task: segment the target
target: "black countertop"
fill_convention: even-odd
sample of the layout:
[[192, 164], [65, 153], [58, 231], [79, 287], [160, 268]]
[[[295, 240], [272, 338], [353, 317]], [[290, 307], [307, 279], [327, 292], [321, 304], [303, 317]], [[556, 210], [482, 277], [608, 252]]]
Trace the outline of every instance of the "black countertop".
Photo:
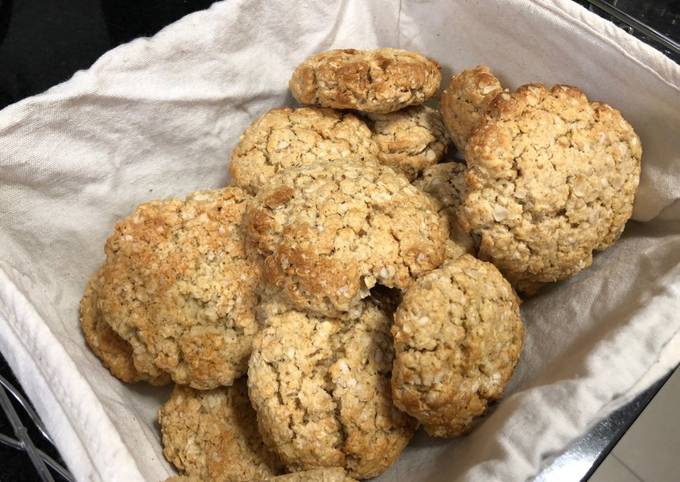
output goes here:
[[[150, 36], [162, 28], [189, 13], [206, 8], [213, 2], [209, 0], [0, 0], [0, 108], [37, 93], [70, 78], [75, 71], [89, 67], [101, 54], [120, 44], [141, 36]], [[584, 437], [572, 444], [567, 452], [558, 458], [537, 480], [565, 480], [560, 468], [575, 458], [588, 461], [589, 471], [576, 475], [574, 479], [587, 478], [616, 443], [663, 384], [665, 379], [655, 384], [629, 405], [619, 410], [603, 421]], [[680, 41], [680, 0], [658, 1], [610, 0], [608, 3], [664, 34]], [[19, 482], [40, 480], [26, 454], [0, 444], [0, 482]], [[680, 55], [657, 41], [653, 37], [635, 30], [605, 11], [592, 5], [596, 1], [578, 0], [581, 4], [621, 26], [678, 62]], [[42, 439], [28, 417], [17, 409], [37, 446], [59, 461], [59, 455], [50, 444]], [[0, 355], [0, 374], [14, 385], [18, 385], [5, 360]], [[10, 425], [0, 410], [0, 434], [14, 435]], [[55, 481], [65, 480], [55, 474]]]

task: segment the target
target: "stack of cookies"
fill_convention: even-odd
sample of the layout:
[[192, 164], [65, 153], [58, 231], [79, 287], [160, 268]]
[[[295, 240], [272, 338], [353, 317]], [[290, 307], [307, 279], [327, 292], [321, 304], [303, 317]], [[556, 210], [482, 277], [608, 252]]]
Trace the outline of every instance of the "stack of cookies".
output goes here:
[[[233, 186], [190, 194], [187, 198], [147, 202], [118, 223], [105, 245], [106, 261], [88, 283], [81, 304], [81, 325], [88, 345], [114, 376], [127, 383], [177, 384], [158, 414], [165, 456], [182, 474], [176, 481], [344, 481], [377, 477], [397, 459], [419, 426], [435, 437], [454, 437], [470, 431], [492, 402], [499, 399], [521, 355], [524, 331], [516, 291], [531, 296], [543, 286], [566, 278], [591, 265], [593, 252], [614, 244], [631, 214], [640, 171], [641, 146], [635, 132], [614, 108], [589, 100], [575, 87], [530, 84], [509, 92], [485, 66], [457, 73], [442, 94], [440, 111], [425, 105], [440, 90], [440, 65], [417, 53], [392, 48], [372, 51], [336, 50], [313, 55], [295, 70], [289, 83], [292, 94], [305, 107], [273, 109], [245, 130], [229, 161]], [[451, 140], [465, 160], [454, 159]]]

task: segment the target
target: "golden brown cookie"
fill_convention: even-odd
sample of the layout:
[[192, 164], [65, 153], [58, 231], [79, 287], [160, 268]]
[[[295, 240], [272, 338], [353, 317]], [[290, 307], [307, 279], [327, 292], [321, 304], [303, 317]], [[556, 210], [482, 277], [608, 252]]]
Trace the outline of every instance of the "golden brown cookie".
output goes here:
[[518, 290], [530, 293], [542, 284], [567, 278], [592, 264], [592, 250], [603, 250], [617, 240], [631, 214], [640, 174], [641, 144], [633, 129], [617, 110], [599, 102], [590, 102], [578, 88], [558, 85], [549, 90], [542, 85], [525, 85], [515, 92], [499, 94], [491, 105], [483, 122], [468, 141], [465, 154], [467, 164], [465, 201], [458, 211], [461, 224], [478, 241], [480, 258], [492, 261]]
[[396, 313], [393, 328], [395, 355], [392, 389], [395, 405], [418, 419], [430, 435], [442, 437], [456, 436], [468, 431], [476, 418], [484, 413], [489, 403], [500, 398], [521, 353], [523, 341], [523, 326], [520, 316], [518, 300], [510, 285], [492, 264], [464, 255], [417, 279], [415, 285], [405, 292], [403, 300]]
[[232, 153], [230, 164], [230, 173], [234, 184], [253, 194], [263, 187], [279, 170], [303, 165], [318, 159], [329, 160], [351, 159], [375, 162], [377, 158], [378, 148], [372, 137], [372, 133], [365, 123], [350, 113], [335, 111], [331, 109], [305, 107], [296, 109], [285, 108], [273, 109], [254, 122], [242, 135], [239, 143]]
[[255, 413], [248, 398], [246, 379], [238, 379], [231, 387], [222, 387], [207, 391], [199, 391], [177, 384], [170, 398], [158, 412], [165, 458], [186, 475], [216, 482], [237, 482], [254, 479], [264, 479], [282, 473], [282, 465], [277, 456], [267, 449], [258, 432]]
[[446, 244], [445, 259], [450, 260], [455, 259], [466, 254], [474, 254], [471, 249], [469, 245], [465, 245], [453, 239], [449, 239]]
[[355, 479], [347, 476], [345, 470], [339, 467], [334, 468], [322, 469], [317, 469], [292, 473], [278, 476], [268, 479], [254, 480], [251, 482], [355, 482]]
[[443, 91], [440, 102], [440, 109], [444, 123], [447, 128], [456, 147], [462, 152], [465, 148], [467, 140], [482, 120], [489, 104], [503, 89], [499, 81], [486, 66], [478, 66], [472, 69], [465, 70], [458, 74], [453, 76], [447, 88]]
[[165, 482], [209, 482], [205, 480], [197, 477], [191, 476], [179, 475], [175, 475], [165, 480]]
[[454, 162], [447, 162], [426, 168], [418, 179], [413, 182], [415, 186], [431, 196], [437, 203], [438, 212], [446, 218], [448, 223], [450, 240], [447, 246], [447, 258], [452, 258], [467, 253], [474, 254], [474, 242], [470, 235], [464, 231], [459, 222], [457, 212], [464, 199], [466, 189], [465, 182], [465, 174], [466, 168], [465, 164]]
[[363, 479], [377, 476], [395, 461], [415, 431], [416, 422], [398, 410], [392, 404], [390, 386], [393, 350], [389, 318], [373, 305], [365, 302], [360, 316], [354, 323], [328, 318], [315, 317], [298, 311], [287, 311], [269, 318], [254, 343], [248, 374], [250, 397], [257, 414], [260, 431], [266, 443], [278, 453], [289, 469], [294, 471], [328, 467], [344, 467], [352, 477]]
[[80, 325], [86, 341], [91, 350], [100, 360], [103, 365], [117, 378], [126, 383], [132, 383], [145, 380], [154, 385], [163, 385], [170, 382], [169, 375], [163, 373], [153, 376], [138, 370], [133, 363], [132, 346], [114, 332], [104, 319], [98, 304], [98, 292], [101, 281], [100, 270], [91, 277], [88, 282], [83, 296], [80, 303]]
[[404, 288], [410, 285], [414, 276], [439, 266], [443, 260], [447, 236], [446, 225], [436, 211], [432, 200], [410, 184], [406, 178], [385, 165], [350, 162], [329, 162], [317, 161], [307, 165], [282, 171], [250, 202], [244, 221], [247, 236], [265, 257], [264, 279], [270, 288], [277, 290], [295, 307], [331, 317], [350, 317], [376, 283], [391, 287]]
[[374, 137], [379, 149], [378, 158], [380, 162], [402, 172], [411, 180], [415, 179], [424, 169], [439, 162], [447, 150], [449, 140], [439, 112], [427, 106], [414, 106], [399, 111], [387, 114], [369, 114]]
[[245, 373], [252, 339], [259, 328], [254, 316], [255, 288], [260, 278], [258, 264], [246, 256], [240, 224], [248, 196], [236, 187], [220, 190], [193, 193], [185, 200], [174, 199], [149, 202], [141, 205], [129, 216], [118, 223], [113, 234], [106, 242], [107, 260], [102, 270], [102, 282], [99, 294], [102, 315], [118, 335], [131, 344], [136, 368], [152, 375], [167, 371], [176, 383], [187, 384], [200, 390], [228, 384]]
[[350, 49], [325, 51], [311, 56], [296, 68], [288, 85], [296, 100], [303, 104], [311, 104], [340, 109], [354, 109], [366, 112], [386, 113], [393, 112], [408, 106], [421, 104], [437, 92], [441, 80], [440, 67], [436, 62], [417, 53], [398, 49], [385, 48], [374, 50], [358, 50]]
[[[352, 478], [347, 476], [343, 468], [316, 469], [307, 471], [296, 472], [272, 477], [248, 479], [248, 482], [357, 482]], [[212, 482], [212, 479], [201, 479], [196, 477], [184, 476], [173, 476], [164, 482]], [[246, 481], [246, 479], [238, 479]]]

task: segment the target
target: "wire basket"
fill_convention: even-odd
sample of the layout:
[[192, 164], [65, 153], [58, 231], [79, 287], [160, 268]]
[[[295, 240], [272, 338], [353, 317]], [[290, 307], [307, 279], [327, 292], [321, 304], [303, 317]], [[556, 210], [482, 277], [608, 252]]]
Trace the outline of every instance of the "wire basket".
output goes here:
[[614, 23], [639, 39], [657, 49], [676, 62], [680, 62], [680, 2], [671, 0], [660, 1], [620, 0], [577, 0], [577, 2], [602, 17]]
[[37, 447], [31, 438], [28, 429], [23, 423], [9, 396], [13, 397], [17, 405], [21, 407], [30, 419], [39, 433], [49, 444], [54, 445], [52, 440], [44, 425], [28, 400], [6, 379], [0, 375], [0, 405], [12, 428], [16, 438], [0, 433], [0, 443], [9, 447], [26, 452], [40, 479], [44, 482], [54, 482], [54, 478], [50, 469], [61, 476], [61, 478], [70, 482], [76, 481], [67, 469], [49, 455]]

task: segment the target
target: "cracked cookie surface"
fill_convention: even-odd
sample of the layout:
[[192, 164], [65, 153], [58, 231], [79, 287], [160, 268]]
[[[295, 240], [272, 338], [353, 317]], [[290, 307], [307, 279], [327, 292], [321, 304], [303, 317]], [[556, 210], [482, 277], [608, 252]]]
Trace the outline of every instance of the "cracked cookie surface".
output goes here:
[[413, 106], [388, 114], [369, 114], [368, 117], [371, 121], [371, 129], [379, 150], [378, 157], [380, 162], [402, 172], [411, 180], [415, 179], [425, 168], [439, 162], [447, 150], [449, 140], [439, 112], [427, 106]]
[[[264, 478], [238, 479], [245, 482], [357, 482], [352, 478], [347, 476], [345, 471], [341, 468], [329, 468], [327, 469], [317, 469]], [[212, 479], [205, 479], [189, 476], [175, 476], [165, 480], [165, 482], [212, 482]]]
[[440, 109], [443, 120], [456, 147], [462, 152], [465, 148], [467, 140], [482, 120], [490, 102], [503, 90], [499, 81], [486, 66], [478, 66], [472, 69], [465, 70], [453, 76], [447, 88], [443, 91], [440, 102]]
[[582, 92], [573, 87], [558, 85], [549, 90], [541, 84], [525, 85], [513, 93], [502, 93], [494, 99], [483, 122], [468, 141], [465, 153], [468, 170], [466, 174], [467, 195], [459, 213], [461, 224], [479, 243], [478, 256], [493, 262], [518, 290], [531, 294], [543, 284], [567, 278], [592, 264], [592, 251], [605, 249], [617, 240], [631, 215], [640, 174], [641, 145], [638, 136], [617, 110], [598, 102], [590, 102]]
[[418, 279], [415, 285], [405, 292], [403, 300], [396, 312], [393, 328], [395, 355], [392, 389], [395, 405], [418, 419], [430, 435], [444, 437], [456, 436], [468, 431], [476, 418], [484, 413], [489, 403], [500, 398], [519, 358], [523, 342], [523, 325], [520, 317], [518, 300], [510, 285], [493, 265], [464, 254]]
[[454, 258], [465, 253], [474, 254], [474, 242], [470, 235], [464, 231], [458, 220], [458, 210], [463, 201], [466, 189], [465, 180], [465, 174], [466, 168], [465, 164], [454, 162], [446, 162], [426, 168], [420, 177], [413, 182], [415, 186], [431, 196], [437, 204], [438, 212], [446, 218], [448, 223], [450, 240], [447, 244], [447, 258]]
[[80, 325], [86, 341], [89, 347], [113, 376], [126, 383], [134, 383], [140, 381], [146, 381], [154, 385], [164, 385], [170, 381], [169, 376], [163, 372], [153, 376], [138, 370], [133, 363], [132, 346], [115, 333], [111, 327], [107, 324], [100, 310], [98, 299], [101, 282], [100, 270], [91, 277], [88, 282], [83, 296], [80, 303]]
[[174, 199], [148, 202], [141, 205], [129, 216], [118, 223], [105, 248], [107, 260], [103, 267], [99, 300], [102, 314], [117, 334], [132, 345], [134, 363], [137, 369], [154, 376], [167, 371], [176, 383], [190, 385], [195, 388], [207, 389], [230, 384], [246, 371], [251, 342], [258, 329], [254, 314], [256, 286], [259, 280], [259, 265], [246, 255], [241, 228], [247, 195], [237, 187], [219, 190], [196, 192], [184, 200]]
[[297, 109], [283, 108], [271, 110], [253, 123], [244, 133], [231, 155], [230, 172], [234, 184], [253, 194], [263, 187], [279, 170], [303, 165], [318, 159], [331, 160], [351, 159], [377, 162], [378, 147], [372, 138], [372, 133], [365, 123], [352, 114], [323, 108], [302, 107]]
[[298, 472], [282, 475], [276, 477], [251, 482], [355, 482], [355, 479], [347, 476], [345, 470], [338, 467], [336, 468], [320, 469]]
[[350, 162], [328, 162], [318, 161], [301, 167], [282, 171], [250, 202], [244, 221], [247, 236], [265, 258], [263, 274], [265, 283], [277, 290], [296, 308], [328, 316], [349, 316], [376, 283], [391, 287], [404, 288], [410, 285], [415, 276], [442, 264], [447, 236], [446, 226], [429, 197], [411, 185], [405, 177], [385, 165]]
[[283, 467], [278, 457], [264, 445], [257, 428], [256, 415], [249, 401], [246, 381], [243, 377], [229, 387], [221, 387], [206, 391], [200, 391], [184, 386], [176, 385], [170, 398], [159, 411], [158, 417], [161, 430], [164, 455], [175, 467], [189, 476], [217, 482], [237, 482], [254, 479], [267, 479], [282, 472]]
[[366, 112], [386, 113], [393, 112], [408, 106], [421, 104], [434, 95], [438, 89], [441, 80], [440, 67], [436, 62], [418, 53], [399, 49], [384, 48], [375, 50], [358, 50], [350, 49], [325, 51], [311, 56], [296, 68], [289, 83], [289, 87], [296, 100], [303, 104], [313, 104], [340, 109], [354, 109]]
[[353, 323], [327, 318], [316, 317], [297, 311], [288, 311], [271, 316], [255, 340], [248, 373], [249, 394], [257, 413], [259, 427], [265, 442], [277, 452], [291, 471], [328, 467], [344, 467], [351, 476], [361, 479], [377, 476], [395, 461], [415, 431], [417, 422], [394, 407], [391, 399], [390, 384], [393, 350], [389, 318], [371, 303], [365, 303], [359, 318]]

